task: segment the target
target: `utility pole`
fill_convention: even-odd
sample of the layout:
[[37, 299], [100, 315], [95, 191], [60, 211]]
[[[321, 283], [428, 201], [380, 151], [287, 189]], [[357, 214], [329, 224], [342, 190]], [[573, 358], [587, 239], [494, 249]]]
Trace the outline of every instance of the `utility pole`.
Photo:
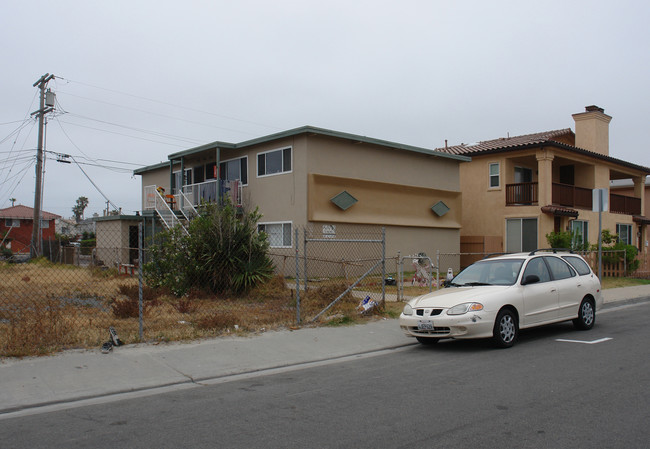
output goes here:
[[54, 78], [54, 75], [46, 74], [33, 84], [33, 88], [38, 86], [40, 90], [40, 100], [39, 109], [30, 115], [39, 117], [39, 122], [36, 168], [36, 180], [34, 206], [33, 225], [30, 255], [32, 257], [36, 257], [41, 255], [41, 237], [40, 233], [41, 223], [42, 179], [43, 155], [44, 123], [44, 118], [46, 113], [50, 112], [54, 109], [54, 105], [53, 101], [48, 101], [46, 106], [46, 94], [45, 90], [48, 82]]

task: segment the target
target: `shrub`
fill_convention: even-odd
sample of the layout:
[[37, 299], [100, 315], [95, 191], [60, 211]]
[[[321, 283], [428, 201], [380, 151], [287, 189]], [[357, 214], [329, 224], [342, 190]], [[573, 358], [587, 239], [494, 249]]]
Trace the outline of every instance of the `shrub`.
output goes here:
[[237, 294], [242, 293], [271, 278], [274, 267], [268, 255], [269, 246], [265, 233], [257, 233], [257, 223], [261, 217], [257, 209], [252, 212], [239, 215], [236, 208], [227, 201], [222, 207], [213, 203], [201, 205], [199, 216], [190, 221], [187, 235], [178, 227], [158, 234], [150, 248], [150, 262], [144, 265], [144, 274], [148, 283], [155, 287], [166, 287], [176, 296], [181, 297], [193, 288], [206, 289], [214, 293], [232, 292]]

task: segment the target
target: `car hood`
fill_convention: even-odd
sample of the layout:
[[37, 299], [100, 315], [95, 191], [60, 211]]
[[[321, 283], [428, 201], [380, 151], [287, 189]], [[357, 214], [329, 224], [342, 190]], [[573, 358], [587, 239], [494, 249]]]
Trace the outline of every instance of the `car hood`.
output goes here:
[[415, 298], [409, 302], [410, 306], [416, 308], [430, 307], [433, 308], [449, 308], [461, 303], [472, 302], [483, 302], [490, 299], [493, 296], [499, 295], [504, 291], [513, 286], [479, 286], [477, 287], [452, 287], [446, 288]]

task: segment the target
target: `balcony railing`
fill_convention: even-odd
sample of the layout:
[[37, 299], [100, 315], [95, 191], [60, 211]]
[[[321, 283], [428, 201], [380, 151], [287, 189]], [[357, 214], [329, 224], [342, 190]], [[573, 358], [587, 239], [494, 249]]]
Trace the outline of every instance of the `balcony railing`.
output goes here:
[[529, 182], [528, 183], [506, 184], [506, 206], [517, 205], [533, 205], [538, 203], [538, 182]]
[[[593, 190], [576, 186], [558, 183], [552, 183], [552, 204], [569, 207], [591, 210], [593, 202]], [[529, 182], [527, 183], [506, 184], [506, 206], [521, 205], [537, 205], [538, 201], [538, 182]], [[641, 215], [641, 202], [640, 198], [632, 197], [616, 194], [610, 194], [610, 204], [609, 208], [610, 212], [632, 215]]]
[[230, 198], [231, 202], [236, 206], [242, 206], [242, 186], [241, 182], [237, 180], [233, 181], [221, 180], [210, 180], [205, 182], [183, 186], [183, 192], [186, 198], [190, 200], [193, 206], [198, 206], [204, 202], [217, 202], [219, 189], [221, 193], [220, 198]]
[[566, 184], [553, 183], [552, 188], [552, 203], [557, 205], [580, 208], [581, 209], [592, 209], [592, 189], [589, 189]]
[[610, 212], [614, 213], [618, 213], [632, 215], [641, 215], [641, 202], [640, 198], [631, 197], [617, 194], [610, 194]]

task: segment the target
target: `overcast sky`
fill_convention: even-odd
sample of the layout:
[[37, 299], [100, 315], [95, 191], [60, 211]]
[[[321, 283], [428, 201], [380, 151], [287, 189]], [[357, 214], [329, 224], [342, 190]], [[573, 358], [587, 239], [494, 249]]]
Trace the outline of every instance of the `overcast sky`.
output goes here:
[[32, 86], [45, 72], [56, 76], [48, 85], [57, 95], [56, 113], [48, 118], [46, 151], [73, 155], [75, 164], [57, 163], [54, 153], [46, 156], [43, 210], [68, 217], [79, 195], [90, 199], [86, 217], [107, 207], [102, 193], [129, 215], [140, 209], [140, 177], [133, 177], [132, 169], [166, 160], [168, 154], [214, 141], [238, 142], [296, 127], [310, 125], [433, 149], [450, 145], [575, 126], [571, 115], [595, 103], [613, 117], [610, 127], [610, 156], [650, 167], [650, 4], [647, 0], [477, 1], [386, 1], [186, 0], [40, 1], [4, 0], [0, 10], [0, 208], [11, 206], [10, 197], [33, 208], [37, 125], [29, 114], [38, 109], [37, 88]]

